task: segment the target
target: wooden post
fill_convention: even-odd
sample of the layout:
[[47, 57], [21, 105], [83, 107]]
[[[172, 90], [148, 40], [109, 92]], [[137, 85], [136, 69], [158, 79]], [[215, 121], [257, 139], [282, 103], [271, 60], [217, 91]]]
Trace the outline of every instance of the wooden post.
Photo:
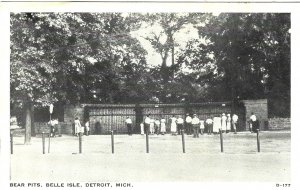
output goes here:
[[83, 153], [82, 152], [82, 134], [83, 133], [79, 132], [79, 154]]
[[114, 154], [114, 132], [115, 131], [111, 130], [111, 142], [112, 154]]
[[259, 129], [257, 129], [257, 151], [260, 152], [260, 144], [259, 133]]
[[11, 154], [13, 154], [13, 133], [14, 132], [10, 131], [10, 142]]
[[48, 153], [50, 153], [50, 143], [51, 131], [51, 127], [50, 129], [48, 141]]
[[45, 135], [43, 131], [42, 133], [42, 146], [43, 154], [45, 154]]
[[146, 135], [146, 153], [149, 153], [149, 134], [147, 133], [149, 133], [147, 128]]
[[220, 135], [220, 142], [221, 148], [221, 152], [223, 152], [223, 138], [222, 131], [223, 130], [219, 129]]
[[182, 143], [183, 153], [185, 153], [185, 143], [184, 134], [184, 130], [181, 130], [182, 139]]

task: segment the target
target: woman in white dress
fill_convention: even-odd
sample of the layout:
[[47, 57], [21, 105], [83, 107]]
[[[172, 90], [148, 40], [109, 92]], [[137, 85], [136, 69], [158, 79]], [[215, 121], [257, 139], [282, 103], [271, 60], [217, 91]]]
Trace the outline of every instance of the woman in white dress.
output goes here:
[[227, 114], [227, 120], [226, 129], [226, 133], [229, 133], [231, 129], [231, 115], [229, 114]]
[[213, 118], [213, 133], [218, 133], [219, 131], [220, 128], [221, 130], [221, 117], [216, 116], [216, 117]]
[[221, 119], [221, 126], [222, 132], [225, 132], [226, 130], [226, 124], [227, 118], [225, 114], [226, 113], [223, 113]]
[[171, 119], [171, 133], [172, 135], [176, 135], [177, 133], [177, 127], [176, 120], [177, 120], [175, 116], [173, 115]]
[[75, 135], [78, 136], [78, 135], [81, 131], [81, 124], [78, 117], [76, 117], [74, 122], [75, 126]]
[[144, 123], [143, 122], [141, 123], [140, 124], [141, 135], [144, 135]]
[[160, 128], [161, 126], [160, 131], [162, 134], [163, 136], [166, 132], [166, 119], [162, 118], [161, 121], [161, 123]]

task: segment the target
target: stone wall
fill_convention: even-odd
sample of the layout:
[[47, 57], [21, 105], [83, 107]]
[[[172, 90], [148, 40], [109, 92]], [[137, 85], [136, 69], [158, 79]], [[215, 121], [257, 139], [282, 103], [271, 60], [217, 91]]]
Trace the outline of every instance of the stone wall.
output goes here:
[[254, 113], [259, 121], [259, 124], [260, 130], [267, 130], [268, 128], [268, 104], [267, 99], [260, 99], [256, 100], [242, 100], [243, 104], [244, 102], [245, 110], [246, 122], [246, 126], [248, 126], [247, 121], [248, 121], [250, 117], [252, 112]]
[[[51, 132], [50, 131], [50, 125], [49, 127], [48, 123], [44, 122], [36, 122], [34, 123], [35, 127], [35, 133], [37, 134], [41, 134], [42, 132], [47, 133]], [[60, 121], [59, 124], [57, 126], [57, 134], [62, 134], [62, 124]]]
[[269, 121], [269, 129], [272, 130], [290, 130], [291, 128], [291, 122], [290, 118], [270, 118]]
[[61, 130], [62, 134], [72, 134], [73, 132], [73, 124], [76, 117], [78, 117], [82, 124], [83, 124], [84, 114], [84, 106], [82, 105], [76, 105], [78, 106], [70, 105], [66, 105], [64, 111], [64, 122], [60, 123], [61, 127]]

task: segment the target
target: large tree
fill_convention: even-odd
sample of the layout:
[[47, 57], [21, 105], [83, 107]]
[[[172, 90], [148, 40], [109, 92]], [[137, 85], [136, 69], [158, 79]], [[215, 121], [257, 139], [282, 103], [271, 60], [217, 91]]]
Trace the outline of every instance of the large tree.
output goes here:
[[125, 97], [133, 98], [137, 96], [135, 89], [145, 68], [145, 51], [137, 40], [130, 35], [131, 30], [138, 28], [138, 23], [135, 18], [130, 16], [130, 14], [124, 15], [120, 13], [17, 13], [11, 15], [11, 102], [12, 108], [17, 106], [23, 107], [26, 114], [25, 125], [26, 132], [25, 139], [26, 144], [30, 142], [31, 127], [34, 105], [48, 105], [55, 102], [68, 103], [87, 103], [91, 101], [91, 98], [98, 98], [94, 91], [101, 91], [104, 98], [95, 102], [120, 102], [125, 100], [117, 100], [118, 94], [124, 91], [125, 86], [128, 85], [128, 81], [136, 81], [136, 85], [132, 83]]
[[217, 16], [210, 15], [210, 18], [206, 24], [198, 28], [200, 40], [194, 40], [190, 42], [178, 61], [186, 64], [192, 69], [197, 70], [196, 80], [203, 86], [208, 86], [208, 92], [213, 100], [229, 100], [246, 99], [269, 98], [271, 101], [271, 106], [280, 105], [277, 109], [282, 110], [277, 114], [285, 115], [289, 115], [290, 99], [290, 36], [289, 32], [290, 26], [290, 14], [277, 14], [273, 13], [259, 14], [252, 14], [232, 13], [230, 14], [221, 14]]
[[165, 102], [175, 102], [179, 101], [183, 98], [183, 94], [186, 86], [181, 82], [183, 81], [180, 76], [181, 70], [181, 64], [175, 60], [179, 49], [179, 44], [176, 40], [176, 35], [183, 32], [183, 29], [193, 24], [197, 25], [197, 24], [202, 22], [205, 18], [203, 14], [191, 13], [150, 13], [146, 14], [141, 14], [137, 15], [150, 27], [156, 28], [150, 35], [143, 37], [150, 42], [154, 50], [159, 54], [161, 59], [161, 63], [154, 67], [151, 72], [156, 76], [156, 81], [157, 85], [156, 92], [156, 96], [160, 101]]

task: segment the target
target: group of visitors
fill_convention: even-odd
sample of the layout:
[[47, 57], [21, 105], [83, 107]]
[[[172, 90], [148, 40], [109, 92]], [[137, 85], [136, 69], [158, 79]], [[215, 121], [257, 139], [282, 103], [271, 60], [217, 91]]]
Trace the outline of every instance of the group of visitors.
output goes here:
[[235, 135], [237, 133], [237, 129], [238, 117], [236, 114], [233, 114], [231, 118], [231, 114], [227, 114], [227, 116], [224, 112], [223, 114], [219, 116], [215, 116], [213, 119], [213, 130], [212, 128], [213, 133], [217, 133], [220, 132], [224, 133], [224, 132], [228, 133], [233, 130]]
[[[191, 114], [186, 114], [185, 120], [180, 116], [175, 117], [175, 115], [169, 118], [170, 122], [170, 131], [172, 135], [182, 134], [183, 130], [186, 134], [191, 135], [193, 134], [193, 137], [198, 138], [199, 134], [204, 135], [205, 130], [209, 136], [214, 133], [219, 133], [219, 131], [224, 132], [228, 132], [232, 131], [236, 134], [237, 123], [238, 121], [238, 116], [235, 114], [232, 115], [223, 113], [222, 115], [211, 118], [201, 119], [198, 118], [197, 114], [189, 115]], [[150, 114], [145, 117], [144, 122], [140, 123], [141, 131], [141, 135], [148, 131], [149, 134], [160, 134], [164, 135], [166, 132], [166, 119], [161, 117], [155, 119], [151, 118]]]
[[74, 135], [77, 136], [80, 134], [85, 134], [87, 137], [89, 134], [90, 129], [89, 125], [89, 121], [87, 120], [84, 125], [81, 125], [81, 123], [78, 117], [76, 117], [74, 123]]
[[[152, 118], [150, 114], [146, 116], [144, 120], [140, 125], [141, 133], [142, 135], [147, 132], [152, 135], [157, 133], [157, 135], [161, 134], [163, 135], [167, 133], [167, 122], [169, 127], [171, 135], [180, 135], [183, 131], [188, 135], [193, 135], [194, 138], [199, 138], [199, 134], [203, 135], [206, 132], [208, 135], [220, 133], [228, 133], [232, 131], [235, 135], [237, 133], [238, 115], [234, 114], [233, 115], [224, 113], [213, 117], [203, 118], [199, 118], [197, 114], [186, 114], [185, 120], [180, 115], [176, 117], [174, 115], [170, 118], [168, 123], [166, 118], [160, 117], [156, 118]], [[84, 134], [88, 136], [90, 129], [88, 119], [85, 123], [83, 127], [78, 117], [76, 117], [74, 123], [74, 135], [78, 136], [79, 133]], [[252, 113], [248, 122], [250, 132], [256, 132], [259, 127], [258, 121], [254, 113]], [[127, 117], [125, 121], [127, 128], [128, 135], [132, 135], [133, 127], [133, 123], [131, 118]], [[51, 127], [51, 136], [55, 136], [56, 128], [54, 127], [57, 120], [51, 120], [49, 123]]]
[[[150, 115], [147, 115], [143, 122], [140, 124], [141, 130], [141, 134], [143, 134], [147, 132], [147, 130], [149, 134], [160, 134], [164, 135], [166, 132], [166, 119], [163, 118], [157, 119], [150, 118]], [[174, 127], [171, 123], [171, 131], [172, 131]]]

